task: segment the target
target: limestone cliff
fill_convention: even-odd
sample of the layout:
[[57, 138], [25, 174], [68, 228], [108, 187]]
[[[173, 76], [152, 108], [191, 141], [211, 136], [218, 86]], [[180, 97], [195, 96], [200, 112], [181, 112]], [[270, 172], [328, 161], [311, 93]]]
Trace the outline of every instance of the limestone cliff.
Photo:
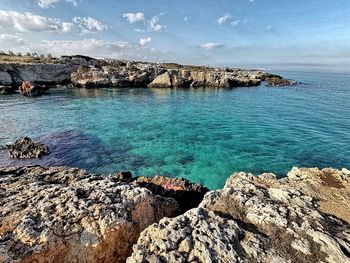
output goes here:
[[39, 59], [27, 63], [17, 62], [14, 57], [14, 62], [0, 61], [0, 94], [7, 94], [15, 92], [23, 81], [27, 81], [39, 87], [49, 88], [58, 85], [69, 85], [88, 88], [99, 87], [137, 87], [166, 88], [170, 87], [175, 88], [204, 87], [231, 88], [241, 86], [257, 86], [263, 81], [269, 81], [275, 85], [287, 85], [292, 83], [279, 76], [270, 74], [266, 72], [254, 70], [246, 70], [230, 68], [216, 68], [163, 63], [156, 63], [138, 62], [108, 59], [97, 59], [81, 56], [73, 56], [50, 59], [44, 62]]

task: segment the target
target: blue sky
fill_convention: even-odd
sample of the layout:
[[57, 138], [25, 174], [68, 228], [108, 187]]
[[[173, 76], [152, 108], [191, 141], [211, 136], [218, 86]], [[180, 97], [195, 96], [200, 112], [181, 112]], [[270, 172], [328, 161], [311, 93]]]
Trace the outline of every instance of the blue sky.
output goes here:
[[9, 50], [25, 52], [51, 53], [55, 55], [70, 54], [82, 54], [98, 57], [109, 57], [153, 61], [164, 61], [190, 64], [228, 66], [259, 67], [278, 69], [303, 69], [345, 71], [350, 71], [350, 0], [330, 0], [326, 1], [314, 0], [216, 0], [171, 1], [161, 0], [105, 0], [101, 1], [83, 0], [0, 0], [0, 50]]

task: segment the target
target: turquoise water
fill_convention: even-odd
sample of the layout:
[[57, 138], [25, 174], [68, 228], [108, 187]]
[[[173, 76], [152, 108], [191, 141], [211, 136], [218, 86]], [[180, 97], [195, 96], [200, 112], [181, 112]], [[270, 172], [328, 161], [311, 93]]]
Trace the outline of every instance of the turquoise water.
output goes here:
[[350, 76], [307, 73], [282, 73], [288, 77], [304, 83], [297, 86], [273, 88], [265, 86], [227, 90], [201, 89], [191, 90], [156, 89], [111, 89], [79, 90], [56, 90], [47, 95], [36, 98], [25, 98], [17, 95], [0, 97], [0, 144], [8, 143], [21, 136], [29, 136], [46, 142], [52, 151], [51, 155], [40, 160], [15, 161], [9, 159], [3, 151], [0, 155], [0, 165], [27, 164], [65, 165], [83, 168], [93, 172], [106, 173], [129, 170], [136, 175], [151, 176], [157, 174], [185, 178], [204, 184], [212, 189], [222, 187], [226, 178], [235, 171], [244, 171], [258, 173], [269, 171], [281, 175], [286, 174], [293, 166], [324, 167], [330, 166], [338, 168], [350, 167]]

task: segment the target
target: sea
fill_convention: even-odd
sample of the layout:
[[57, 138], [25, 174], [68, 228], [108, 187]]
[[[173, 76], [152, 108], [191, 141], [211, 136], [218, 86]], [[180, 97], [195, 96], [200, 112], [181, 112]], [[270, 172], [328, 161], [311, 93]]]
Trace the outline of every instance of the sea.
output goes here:
[[296, 72], [276, 72], [289, 79], [297, 81], [299, 85], [283, 87], [269, 87], [264, 84], [257, 87], [247, 87], [228, 89], [155, 89], [143, 88], [53, 89], [43, 96], [30, 98], [17, 95], [0, 96], [0, 145], [4, 145], [24, 136], [28, 136], [49, 146], [51, 154], [41, 159], [27, 160], [12, 160], [5, 150], [0, 151], [0, 166], [27, 165], [66, 166], [82, 168], [94, 173], [109, 174], [121, 171], [131, 171], [134, 176], [150, 176], [159, 175], [185, 178], [204, 185], [211, 189], [221, 188], [229, 176], [236, 172], [242, 171], [257, 174], [271, 172], [280, 177], [286, 176], [293, 167], [319, 167], [350, 168], [350, 75]]

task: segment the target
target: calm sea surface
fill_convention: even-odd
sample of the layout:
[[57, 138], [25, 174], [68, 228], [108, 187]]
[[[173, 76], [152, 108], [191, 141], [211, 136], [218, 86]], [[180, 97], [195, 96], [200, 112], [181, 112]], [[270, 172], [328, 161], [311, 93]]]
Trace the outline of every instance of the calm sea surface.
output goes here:
[[26, 98], [18, 95], [0, 96], [0, 144], [8, 143], [22, 136], [29, 136], [47, 143], [52, 151], [51, 155], [40, 160], [18, 161], [10, 160], [4, 151], [0, 152], [0, 166], [33, 164], [56, 165], [64, 165], [83, 168], [92, 172], [109, 173], [120, 171], [131, 171], [136, 175], [144, 175], [151, 176], [157, 174], [185, 178], [204, 184], [212, 189], [222, 187], [227, 177], [238, 170], [256, 173], [273, 172], [279, 175], [285, 175], [293, 166], [350, 168], [350, 76], [309, 73], [282, 73], [286, 77], [302, 82], [299, 86], [273, 88], [265, 86], [227, 90], [204, 89], [186, 90], [162, 89], [106, 89], [83, 90], [53, 90], [47, 95], [36, 98]]

